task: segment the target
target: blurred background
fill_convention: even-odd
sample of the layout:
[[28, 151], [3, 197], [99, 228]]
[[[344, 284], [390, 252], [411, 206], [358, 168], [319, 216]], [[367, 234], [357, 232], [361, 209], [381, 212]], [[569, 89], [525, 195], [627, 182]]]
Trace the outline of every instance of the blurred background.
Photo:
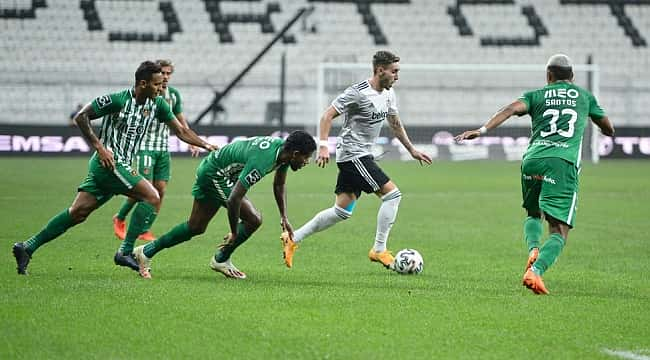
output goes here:
[[[223, 142], [234, 137], [300, 128], [316, 133], [319, 114], [347, 86], [370, 77], [372, 53], [384, 48], [401, 56], [402, 71], [396, 89], [401, 117], [414, 142], [428, 146], [437, 158], [518, 158], [526, 145], [529, 132], [529, 118], [513, 119], [487, 143], [477, 143], [470, 155], [451, 144], [449, 135], [467, 127], [478, 127], [500, 107], [516, 99], [522, 92], [545, 85], [544, 63], [551, 54], [566, 53], [576, 65], [576, 82], [594, 92], [617, 128], [620, 139], [602, 139], [587, 133], [585, 157], [650, 157], [650, 120], [645, 109], [650, 100], [650, 51], [647, 44], [650, 36], [650, 0], [338, 0], [257, 0], [234, 1], [210, 0], [0, 0], [0, 154], [53, 151], [85, 152], [82, 145], [66, 143], [79, 133], [53, 129], [70, 127], [70, 117], [78, 108], [96, 97], [132, 86], [134, 71], [142, 60], [171, 59], [176, 67], [170, 84], [182, 92], [185, 114], [194, 128]], [[386, 132], [377, 145], [392, 146], [393, 138]], [[399, 146], [390, 154], [400, 155]], [[62, 138], [44, 140], [49, 135]]]

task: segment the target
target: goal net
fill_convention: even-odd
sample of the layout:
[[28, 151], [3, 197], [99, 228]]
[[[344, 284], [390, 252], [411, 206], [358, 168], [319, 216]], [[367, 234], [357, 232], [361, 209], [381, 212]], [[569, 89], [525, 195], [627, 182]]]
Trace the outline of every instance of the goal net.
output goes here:
[[[453, 142], [453, 136], [463, 130], [477, 128], [486, 122], [497, 110], [513, 101], [526, 91], [542, 87], [546, 84], [545, 65], [517, 64], [401, 64], [398, 82], [393, 86], [396, 92], [400, 117], [412, 142], [431, 152], [434, 158], [448, 160], [490, 159], [520, 160], [527, 146], [530, 134], [530, 116], [512, 117], [498, 128], [473, 142], [459, 145]], [[371, 64], [347, 63], [320, 63], [318, 72], [316, 120], [335, 97], [347, 87], [370, 77], [372, 73]], [[573, 67], [576, 84], [590, 90], [597, 98], [599, 87], [599, 70], [597, 65], [579, 64]], [[376, 147], [379, 154], [387, 154], [393, 158], [409, 159], [408, 155], [395, 139], [385, 123]], [[598, 162], [598, 134], [593, 125], [586, 127], [583, 143], [582, 156], [583, 161]], [[342, 123], [336, 120], [329, 137], [335, 137]]]

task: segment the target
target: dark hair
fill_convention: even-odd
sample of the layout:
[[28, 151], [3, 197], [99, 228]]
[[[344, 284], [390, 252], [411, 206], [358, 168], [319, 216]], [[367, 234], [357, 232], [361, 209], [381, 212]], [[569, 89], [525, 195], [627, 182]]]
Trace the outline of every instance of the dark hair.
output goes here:
[[394, 54], [388, 51], [378, 51], [374, 54], [372, 64], [373, 62], [373, 71], [376, 71], [377, 68], [381, 66], [382, 67], [388, 66], [393, 63], [400, 61], [400, 58]]
[[572, 67], [552, 66], [548, 66], [547, 69], [553, 76], [554, 80], [570, 80], [573, 78], [573, 74]]
[[161, 66], [151, 61], [143, 61], [139, 66], [135, 73], [135, 77], [136, 83], [141, 80], [150, 81], [153, 74], [162, 72]]
[[307, 155], [313, 153], [316, 149], [316, 143], [312, 135], [302, 130], [295, 130], [286, 138], [283, 149], [293, 152], [293, 151], [297, 151], [303, 155]]

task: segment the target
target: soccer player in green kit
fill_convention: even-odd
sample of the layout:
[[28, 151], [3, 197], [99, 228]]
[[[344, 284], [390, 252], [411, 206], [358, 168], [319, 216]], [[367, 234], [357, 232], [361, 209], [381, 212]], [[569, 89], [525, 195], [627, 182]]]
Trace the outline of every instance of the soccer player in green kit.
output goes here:
[[[604, 135], [613, 136], [614, 127], [591, 93], [573, 83], [572, 62], [567, 55], [557, 54], [550, 57], [546, 66], [547, 86], [527, 92], [512, 103], [504, 107], [495, 114], [479, 129], [466, 131], [454, 138], [458, 142], [468, 139], [474, 139], [497, 127], [513, 115], [530, 114], [532, 122], [532, 130], [528, 148], [523, 157], [521, 168], [521, 178], [523, 205], [527, 212], [528, 216], [524, 224], [524, 237], [528, 247], [529, 255], [522, 282], [528, 288], [536, 294], [549, 294], [541, 277], [557, 259], [566, 243], [569, 231], [574, 225], [578, 188], [578, 180], [583, 134], [589, 118], [598, 126]], [[542, 216], [547, 220], [549, 228], [549, 235], [542, 246]]]
[[[170, 178], [171, 166], [171, 160], [168, 143], [169, 135], [169, 127], [163, 122], [154, 121], [150, 126], [145, 134], [135, 158], [136, 170], [146, 179], [152, 183], [158, 192], [162, 203], [167, 184]], [[156, 63], [161, 66], [163, 77], [162, 90], [161, 95], [169, 105], [173, 113], [183, 127], [190, 128], [183, 113], [182, 100], [181, 96], [177, 89], [168, 85], [174, 70], [174, 66], [171, 60], [157, 60]], [[136, 200], [132, 198], [127, 198], [118, 212], [113, 218], [113, 226], [116, 236], [122, 240], [126, 237], [126, 217], [136, 204]], [[144, 228], [145, 232], [138, 237], [140, 240], [151, 241], [156, 238], [148, 228]], [[190, 144], [190, 150], [193, 156], [198, 156], [199, 149]]]
[[306, 132], [298, 130], [291, 133], [286, 139], [270, 137], [254, 137], [233, 142], [210, 154], [203, 159], [197, 170], [196, 179], [192, 191], [194, 199], [192, 209], [188, 220], [179, 224], [154, 241], [134, 249], [134, 254], [140, 266], [140, 275], [144, 278], [151, 278], [150, 269], [151, 258], [163, 249], [172, 247], [188, 240], [197, 235], [204, 233], [210, 221], [216, 214], [220, 207], [226, 208], [230, 229], [216, 253], [210, 260], [210, 268], [230, 278], [243, 279], [247, 276], [232, 264], [230, 258], [235, 249], [243, 243], [258, 229], [262, 222], [261, 215], [246, 195], [250, 188], [268, 174], [274, 171], [273, 191], [280, 215], [282, 229], [293, 231], [286, 214], [286, 190], [285, 185], [288, 168], [296, 171], [308, 164], [316, 148], [316, 143], [313, 137]]
[[[95, 210], [104, 204], [115, 194], [122, 194], [135, 198], [144, 205], [136, 208], [131, 221], [126, 236], [114, 258], [116, 265], [125, 266], [137, 271], [139, 267], [132, 253], [134, 241], [154, 220], [160, 207], [160, 198], [155, 188], [131, 167], [132, 158], [138, 149], [146, 129], [154, 121], [166, 122], [183, 141], [211, 151], [217, 148], [203, 141], [192, 130], [181, 126], [162, 97], [157, 96], [161, 90], [163, 77], [160, 66], [150, 61], [144, 61], [135, 72], [135, 87], [99, 97], [83, 107], [73, 119], [87, 141], [95, 150], [89, 162], [89, 171], [87, 176], [78, 188], [78, 192], [71, 206], [53, 217], [42, 230], [24, 242], [13, 244], [13, 254], [16, 258], [18, 274], [27, 274], [27, 267], [35, 251], [41, 246], [58, 237], [70, 228], [82, 222]], [[90, 120], [103, 117], [100, 134], [98, 138], [90, 126]]]

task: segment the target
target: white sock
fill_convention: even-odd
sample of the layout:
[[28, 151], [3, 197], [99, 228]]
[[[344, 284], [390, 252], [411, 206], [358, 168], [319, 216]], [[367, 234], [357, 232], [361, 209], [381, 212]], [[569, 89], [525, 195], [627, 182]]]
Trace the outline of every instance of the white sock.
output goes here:
[[341, 221], [348, 219], [352, 214], [352, 213], [335, 205], [333, 207], [325, 209], [316, 215], [311, 220], [294, 232], [293, 240], [297, 243], [314, 233], [324, 230]]
[[401, 193], [397, 187], [395, 189], [381, 197], [382, 203], [379, 209], [377, 217], [377, 225], [376, 236], [374, 246], [374, 250], [377, 252], [382, 252], [386, 250], [386, 242], [392, 226], [396, 218], [400, 201], [401, 201]]

